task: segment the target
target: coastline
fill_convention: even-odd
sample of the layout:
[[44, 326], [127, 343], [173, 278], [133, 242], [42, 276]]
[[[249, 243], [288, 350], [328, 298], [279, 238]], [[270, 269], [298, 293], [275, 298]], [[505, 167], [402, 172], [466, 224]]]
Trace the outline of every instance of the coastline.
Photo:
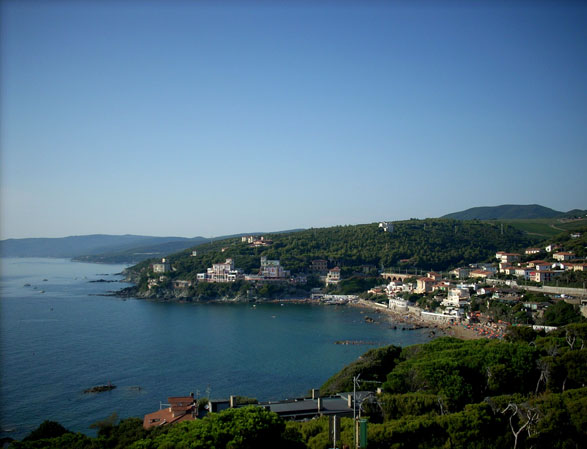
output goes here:
[[466, 340], [479, 339], [483, 337], [473, 330], [457, 325], [430, 322], [425, 320], [420, 317], [409, 312], [398, 312], [372, 302], [361, 299], [355, 302], [349, 302], [348, 305], [354, 307], [362, 308], [375, 311], [377, 313], [382, 313], [389, 316], [399, 323], [411, 325], [417, 328], [430, 328], [436, 335], [436, 337], [444, 336], [448, 336]]
[[[442, 323], [428, 321], [417, 315], [411, 312], [405, 311], [398, 311], [390, 309], [380, 304], [361, 299], [345, 302], [345, 305], [376, 311], [374, 313], [382, 313], [390, 317], [399, 324], [404, 324], [410, 326], [403, 328], [407, 330], [423, 328], [429, 328], [435, 337], [448, 336], [466, 340], [485, 338], [476, 331], [458, 324]], [[242, 297], [230, 298], [226, 297], [210, 299], [200, 299], [178, 296], [159, 296], [155, 295], [143, 296], [137, 294], [136, 286], [131, 286], [113, 293], [113, 296], [124, 298], [132, 298], [158, 302], [168, 302], [209, 304], [246, 303], [270, 303], [277, 304], [281, 303], [296, 304], [303, 304], [328, 305], [312, 299], [308, 298], [254, 298], [254, 299]]]

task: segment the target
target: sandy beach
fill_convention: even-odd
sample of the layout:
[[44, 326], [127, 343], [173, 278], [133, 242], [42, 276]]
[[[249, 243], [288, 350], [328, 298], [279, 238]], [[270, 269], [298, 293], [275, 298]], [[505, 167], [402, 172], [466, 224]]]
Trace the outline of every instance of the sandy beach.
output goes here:
[[466, 328], [459, 324], [452, 325], [447, 323], [438, 323], [425, 320], [415, 314], [407, 312], [398, 312], [366, 300], [360, 300], [349, 302], [348, 305], [362, 308], [373, 311], [377, 314], [384, 314], [392, 317], [396, 323], [410, 325], [417, 328], [429, 328], [438, 336], [449, 336], [466, 340], [484, 338], [478, 332], [473, 329]]

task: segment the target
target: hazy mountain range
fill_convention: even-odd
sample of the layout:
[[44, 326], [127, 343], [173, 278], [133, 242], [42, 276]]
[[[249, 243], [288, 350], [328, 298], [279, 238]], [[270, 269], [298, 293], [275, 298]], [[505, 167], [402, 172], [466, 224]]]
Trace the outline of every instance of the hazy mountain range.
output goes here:
[[[199, 236], [194, 238], [176, 237], [161, 237], [130, 235], [105, 235], [101, 234], [65, 237], [61, 238], [38, 238], [8, 239], [0, 241], [0, 256], [5, 257], [43, 257], [70, 258], [82, 261], [109, 263], [136, 263], [149, 258], [161, 257], [190, 248], [194, 247], [207, 242], [245, 235], [259, 235], [264, 233], [250, 233], [207, 238]], [[279, 231], [282, 232], [293, 232], [297, 230]]]

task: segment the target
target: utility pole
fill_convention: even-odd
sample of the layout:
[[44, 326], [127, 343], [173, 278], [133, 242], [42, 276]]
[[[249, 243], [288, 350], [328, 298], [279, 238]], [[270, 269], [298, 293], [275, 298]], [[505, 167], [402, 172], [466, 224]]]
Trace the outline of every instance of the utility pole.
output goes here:
[[360, 374], [359, 374], [353, 378], [353, 407], [354, 429], [354, 437], [355, 449], [358, 448], [357, 422], [356, 411], [356, 388]]

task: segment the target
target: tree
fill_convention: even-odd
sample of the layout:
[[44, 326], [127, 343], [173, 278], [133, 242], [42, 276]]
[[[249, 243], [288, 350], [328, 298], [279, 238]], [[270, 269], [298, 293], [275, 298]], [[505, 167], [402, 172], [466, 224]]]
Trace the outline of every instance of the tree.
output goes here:
[[32, 431], [28, 436], [23, 439], [23, 441], [33, 441], [43, 439], [59, 437], [67, 433], [72, 433], [64, 427], [59, 423], [54, 421], [46, 420], [40, 424], [38, 428]]
[[544, 313], [544, 325], [551, 326], [563, 326], [572, 323], [577, 323], [585, 320], [574, 306], [564, 301], [561, 300], [548, 307]]

